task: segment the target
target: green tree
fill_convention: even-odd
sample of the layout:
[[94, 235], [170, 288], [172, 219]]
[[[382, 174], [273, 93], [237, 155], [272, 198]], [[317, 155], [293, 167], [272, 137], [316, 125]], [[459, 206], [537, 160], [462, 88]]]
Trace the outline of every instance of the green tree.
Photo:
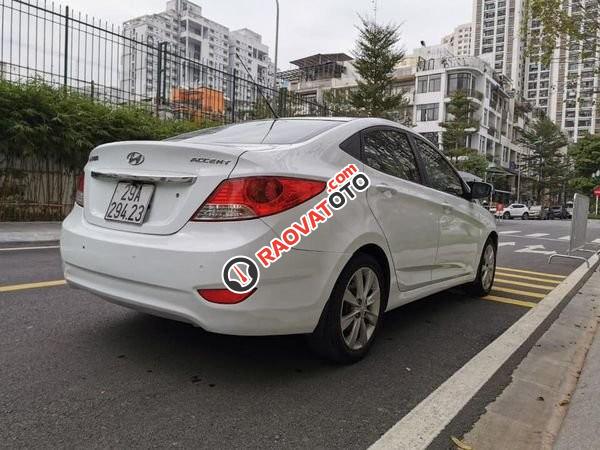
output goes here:
[[484, 155], [479, 154], [474, 150], [468, 149], [462, 157], [455, 162], [454, 165], [458, 170], [468, 172], [477, 176], [481, 178], [485, 178], [485, 173], [489, 163], [487, 159]]
[[398, 115], [406, 103], [403, 92], [395, 92], [393, 75], [395, 68], [404, 58], [404, 51], [398, 48], [398, 43], [400, 39], [399, 27], [393, 24], [381, 25], [371, 20], [360, 17], [362, 25], [359, 29], [359, 37], [356, 43], [356, 47], [353, 53], [355, 58], [353, 64], [360, 78], [355, 89], [351, 90], [349, 97], [350, 105], [363, 115], [375, 117], [387, 117], [392, 118]]
[[540, 54], [542, 62], [547, 65], [552, 61], [554, 50], [568, 47], [575, 41], [583, 59], [595, 56], [597, 49], [597, 39], [600, 28], [600, 17], [599, 12], [600, 2], [594, 1], [573, 0], [571, 9], [565, 8], [566, 4], [565, 0], [528, 0], [528, 16], [540, 21], [544, 32], [538, 34], [527, 31], [527, 20], [523, 22], [524, 28], [523, 32], [527, 37], [530, 54], [535, 55]]
[[587, 195], [589, 195], [595, 186], [600, 185], [600, 178], [593, 175], [600, 169], [600, 135], [588, 135], [579, 139], [578, 142], [572, 145], [569, 150], [569, 156], [572, 158], [575, 172], [574, 176], [570, 181], [570, 187], [577, 192]]
[[561, 152], [562, 148], [567, 145], [567, 139], [558, 126], [547, 117], [543, 115], [534, 120], [530, 127], [521, 134], [520, 142], [529, 149], [529, 155], [522, 159], [526, 162], [532, 175], [537, 178], [536, 187], [536, 200], [541, 203], [544, 193], [553, 194], [560, 193], [563, 183], [565, 174], [569, 167], [568, 163]]
[[323, 103], [332, 113], [335, 116], [357, 117], [362, 115], [360, 110], [356, 109], [351, 103], [351, 88], [346, 87], [344, 88], [340, 88], [330, 89], [324, 92], [323, 97]]
[[479, 128], [479, 122], [474, 119], [474, 114], [478, 108], [477, 104], [463, 90], [457, 90], [451, 94], [451, 99], [447, 106], [448, 118], [449, 119], [439, 124], [444, 130], [442, 136], [442, 145], [447, 156], [456, 161], [459, 157], [467, 155], [470, 150], [467, 146], [467, 137], [476, 132]]

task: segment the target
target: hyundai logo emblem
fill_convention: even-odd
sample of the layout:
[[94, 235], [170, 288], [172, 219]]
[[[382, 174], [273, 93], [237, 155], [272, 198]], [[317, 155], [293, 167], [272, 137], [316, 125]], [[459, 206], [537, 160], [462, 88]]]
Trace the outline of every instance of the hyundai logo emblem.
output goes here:
[[145, 159], [145, 157], [140, 153], [136, 152], [132, 152], [127, 155], [127, 157], [129, 164], [134, 165], [139, 165], [143, 163]]

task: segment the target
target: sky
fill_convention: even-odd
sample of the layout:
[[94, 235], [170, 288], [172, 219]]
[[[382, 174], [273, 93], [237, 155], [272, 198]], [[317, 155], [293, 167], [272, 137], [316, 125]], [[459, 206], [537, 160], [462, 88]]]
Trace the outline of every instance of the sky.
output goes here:
[[[292, 68], [289, 61], [317, 53], [351, 52], [357, 35], [356, 26], [359, 22], [358, 15], [373, 15], [373, 0], [280, 0], [279, 66], [281, 70]], [[409, 52], [420, 45], [423, 39], [428, 45], [439, 44], [442, 37], [452, 31], [455, 26], [471, 21], [473, 0], [377, 0], [377, 21], [384, 23], [390, 22], [401, 25], [401, 46]], [[203, 9], [203, 15], [232, 29], [249, 28], [263, 35], [263, 40], [270, 48], [270, 57], [274, 57], [275, 25], [275, 0], [195, 0]], [[164, 11], [167, 0], [62, 0], [63, 5], [68, 5], [74, 10], [117, 24], [136, 16]]]

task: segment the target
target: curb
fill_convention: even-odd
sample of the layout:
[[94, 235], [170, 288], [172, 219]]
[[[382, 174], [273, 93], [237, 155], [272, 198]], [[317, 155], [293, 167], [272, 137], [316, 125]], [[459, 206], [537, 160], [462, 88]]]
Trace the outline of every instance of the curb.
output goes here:
[[543, 328], [587, 280], [600, 264], [600, 257], [595, 254], [576, 269], [535, 307], [525, 314], [507, 330], [484, 349], [476, 355], [398, 422], [370, 447], [374, 450], [391, 449], [419, 449], [428, 447], [434, 440], [493, 376], [541, 329]]

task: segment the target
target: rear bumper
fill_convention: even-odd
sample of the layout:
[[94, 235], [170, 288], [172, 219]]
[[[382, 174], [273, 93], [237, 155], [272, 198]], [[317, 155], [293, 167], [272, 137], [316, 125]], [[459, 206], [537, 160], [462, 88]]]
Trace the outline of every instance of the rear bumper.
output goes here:
[[234, 305], [221, 305], [207, 302], [196, 291], [202, 288], [222, 288], [221, 269], [229, 258], [239, 255], [251, 256], [255, 251], [274, 237], [272, 230], [260, 220], [226, 223], [190, 223], [176, 234], [163, 236], [137, 234], [101, 228], [86, 222], [80, 207], [76, 207], [63, 224], [61, 247], [66, 281], [73, 285], [91, 291], [112, 302], [138, 310], [190, 323], [212, 332], [241, 335], [261, 335], [307, 333], [314, 330], [337, 276], [350, 256], [342, 253], [306, 251], [290, 251], [268, 269], [262, 269], [257, 291], [244, 302]]

